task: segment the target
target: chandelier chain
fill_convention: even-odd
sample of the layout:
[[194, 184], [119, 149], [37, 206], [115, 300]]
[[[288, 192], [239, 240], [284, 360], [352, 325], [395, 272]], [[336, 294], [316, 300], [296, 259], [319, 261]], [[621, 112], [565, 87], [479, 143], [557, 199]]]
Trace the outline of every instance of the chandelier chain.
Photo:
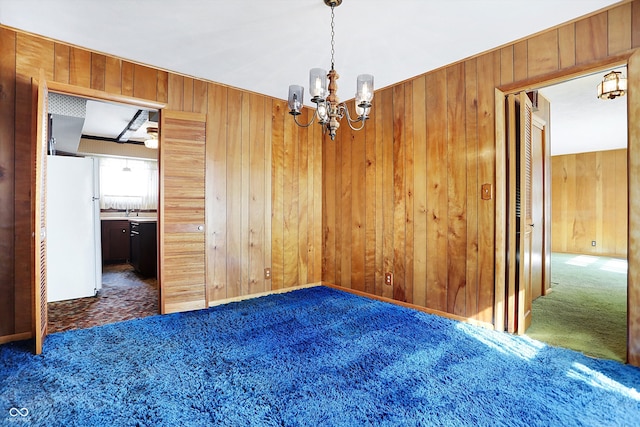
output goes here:
[[334, 38], [335, 34], [334, 23], [334, 9], [335, 7], [332, 3], [331, 8], [331, 68], [333, 71], [334, 67], [334, 63], [335, 45]]

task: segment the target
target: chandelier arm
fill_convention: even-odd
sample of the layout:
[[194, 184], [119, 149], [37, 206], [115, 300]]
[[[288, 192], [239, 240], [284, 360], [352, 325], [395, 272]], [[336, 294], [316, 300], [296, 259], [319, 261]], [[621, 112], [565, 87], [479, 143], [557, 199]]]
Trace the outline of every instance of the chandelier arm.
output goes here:
[[317, 111], [314, 111], [314, 113], [309, 123], [305, 124], [300, 123], [297, 119], [297, 115], [293, 115], [295, 123], [299, 126], [305, 128], [306, 128], [312, 125], [315, 121], [317, 115], [318, 115]]
[[[355, 131], [358, 131], [363, 129], [365, 124], [366, 119], [362, 120], [364, 119], [361, 117], [356, 118], [358, 119], [352, 119], [350, 115], [349, 111], [346, 105], [342, 104], [343, 109], [346, 113], [347, 122], [350, 128]], [[353, 123], [359, 123], [357, 122], [361, 122], [361, 126], [357, 128], [353, 126]]]

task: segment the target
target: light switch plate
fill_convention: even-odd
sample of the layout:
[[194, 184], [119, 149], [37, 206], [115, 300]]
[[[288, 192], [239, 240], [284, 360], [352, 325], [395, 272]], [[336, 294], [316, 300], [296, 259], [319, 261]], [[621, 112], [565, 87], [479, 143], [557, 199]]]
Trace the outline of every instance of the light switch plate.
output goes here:
[[492, 185], [490, 184], [483, 184], [481, 188], [482, 200], [491, 200], [492, 198]]

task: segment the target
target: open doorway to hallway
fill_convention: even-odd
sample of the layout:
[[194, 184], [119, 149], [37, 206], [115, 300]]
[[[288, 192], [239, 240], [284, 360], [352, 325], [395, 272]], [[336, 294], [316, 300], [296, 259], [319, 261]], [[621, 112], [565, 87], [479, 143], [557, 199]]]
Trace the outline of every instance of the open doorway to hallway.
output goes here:
[[[574, 349], [592, 356], [626, 361], [627, 321], [627, 213], [628, 209], [627, 170], [627, 106], [625, 97], [603, 100], [596, 97], [597, 86], [608, 70], [555, 85], [539, 89], [539, 93], [551, 103], [550, 137], [548, 146], [551, 150], [550, 173], [545, 174], [551, 181], [544, 184], [546, 203], [551, 202], [550, 219], [544, 226], [551, 226], [550, 241], [545, 245], [551, 252], [550, 277], [550, 289], [534, 300], [532, 310], [532, 324], [525, 334], [550, 344]], [[626, 75], [625, 67], [614, 69]]]

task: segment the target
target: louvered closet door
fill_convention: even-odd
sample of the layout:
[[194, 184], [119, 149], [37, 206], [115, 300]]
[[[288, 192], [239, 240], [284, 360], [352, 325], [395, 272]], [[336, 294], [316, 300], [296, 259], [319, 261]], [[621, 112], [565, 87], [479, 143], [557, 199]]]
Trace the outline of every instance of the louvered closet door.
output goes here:
[[42, 353], [44, 340], [47, 333], [47, 327], [48, 317], [47, 313], [46, 252], [46, 166], [48, 135], [48, 91], [43, 73], [41, 73], [39, 82], [35, 78], [32, 82], [32, 88], [36, 102], [34, 110], [35, 118], [35, 126], [34, 141], [36, 156], [35, 179], [32, 185], [32, 193], [34, 197], [34, 218], [33, 222], [35, 229], [33, 233], [34, 243], [34, 258], [32, 263], [34, 270], [32, 276], [34, 278], [33, 321], [35, 344], [34, 352], [38, 354]]
[[201, 114], [167, 111], [163, 110], [161, 113], [159, 155], [160, 165], [159, 239], [160, 247], [159, 274], [160, 278], [160, 304], [162, 313], [167, 313], [200, 309], [208, 306], [206, 296], [205, 231], [205, 153], [206, 115]]

